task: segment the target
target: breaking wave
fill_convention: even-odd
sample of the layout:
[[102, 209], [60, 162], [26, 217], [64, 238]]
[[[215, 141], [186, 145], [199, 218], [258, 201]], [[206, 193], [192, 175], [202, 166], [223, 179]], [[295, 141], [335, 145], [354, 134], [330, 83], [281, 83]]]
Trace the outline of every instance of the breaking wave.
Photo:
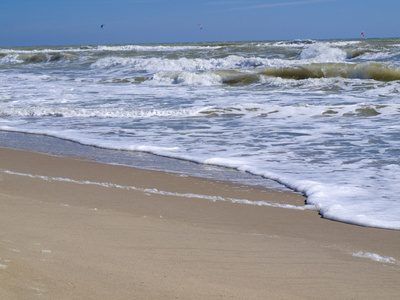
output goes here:
[[215, 58], [207, 59], [199, 58], [191, 59], [184, 57], [176, 59], [156, 58], [125, 57], [116, 57], [114, 56], [102, 58], [91, 65], [92, 69], [104, 69], [122, 67], [126, 67], [133, 68], [137, 70], [156, 71], [200, 71], [224, 69], [247, 68], [266, 67], [276, 65], [284, 65], [285, 61], [280, 60], [254, 57], [247, 58], [235, 55], [231, 55], [224, 58]]
[[242, 70], [218, 70], [198, 73], [194, 72], [164, 72], [156, 74], [152, 79], [159, 83], [170, 84], [193, 85], [215, 85], [222, 84], [236, 86], [244, 86], [254, 84], [260, 84], [264, 82], [264, 78], [269, 77], [298, 80], [332, 78], [359, 79], [367, 79], [387, 82], [400, 80], [400, 68], [383, 63], [366, 63], [350, 64], [340, 63], [334, 64], [325, 63], [321, 64], [296, 65], [288, 67], [277, 67]]
[[301, 65], [292, 67], [276, 68], [271, 68], [265, 69], [260, 72], [261, 75], [293, 79], [324, 78], [329, 78], [336, 77], [358, 79], [371, 79], [379, 81], [393, 81], [400, 80], [400, 68], [384, 63], [358, 63], [354, 64], [336, 63], [325, 63], [323, 64], [319, 64]]
[[325, 62], [330, 62], [345, 61], [347, 55], [345, 51], [341, 49], [330, 46], [324, 43], [319, 43], [313, 44], [304, 48], [299, 55], [299, 60], [309, 60]]

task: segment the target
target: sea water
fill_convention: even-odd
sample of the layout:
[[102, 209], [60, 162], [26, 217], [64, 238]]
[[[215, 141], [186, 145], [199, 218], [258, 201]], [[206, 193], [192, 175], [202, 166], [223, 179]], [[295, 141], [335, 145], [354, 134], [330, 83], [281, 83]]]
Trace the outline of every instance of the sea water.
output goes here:
[[[105, 149], [110, 157], [126, 153], [149, 153], [161, 160], [166, 157], [178, 159], [182, 162], [196, 162], [200, 167], [194, 171], [214, 166], [229, 167], [237, 174], [253, 174], [266, 181], [270, 179], [307, 196], [307, 204], [319, 211], [324, 218], [361, 225], [400, 230], [400, 39], [360, 39], [356, 40], [316, 40], [130, 45], [102, 45], [0, 48], [0, 146], [8, 146], [10, 142], [9, 134], [13, 133], [16, 140], [23, 140], [16, 133], [32, 133], [44, 137], [61, 139], [96, 149]], [[169, 170], [170, 165], [159, 163], [165, 170]]]

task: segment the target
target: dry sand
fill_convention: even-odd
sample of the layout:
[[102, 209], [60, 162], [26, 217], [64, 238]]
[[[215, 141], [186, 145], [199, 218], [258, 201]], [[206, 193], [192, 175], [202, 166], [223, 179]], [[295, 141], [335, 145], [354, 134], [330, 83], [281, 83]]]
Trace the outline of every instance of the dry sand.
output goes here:
[[[302, 211], [280, 208], [255, 206], [161, 194], [157, 192], [188, 193], [303, 205], [305, 198], [299, 194], [233, 185], [214, 181], [128, 167], [108, 165], [69, 158], [54, 157], [37, 153], [0, 148], [0, 299], [400, 299], [400, 232], [349, 225], [322, 219], [316, 211]], [[380, 262], [351, 255], [360, 251], [395, 258], [390, 262]], [[4, 170], [21, 173], [48, 177], [31, 177], [8, 173]], [[107, 187], [94, 184], [104, 182], [115, 184]], [[137, 190], [122, 189], [133, 185]], [[65, 177], [72, 181], [59, 181]], [[145, 188], [158, 189], [149, 192]]]

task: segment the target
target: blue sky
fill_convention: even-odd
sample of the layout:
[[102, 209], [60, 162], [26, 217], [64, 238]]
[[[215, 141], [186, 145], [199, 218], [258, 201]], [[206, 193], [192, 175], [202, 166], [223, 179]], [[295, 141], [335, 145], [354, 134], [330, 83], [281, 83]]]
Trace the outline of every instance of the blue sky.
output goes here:
[[[367, 38], [392, 37], [400, 37], [400, 0], [276, 0], [223, 0], [219, 1], [201, 0], [74, 0], [0, 0], [0, 46], [109, 44], [226, 41], [313, 39], [358, 38], [363, 30]], [[99, 27], [104, 23], [104, 29]], [[199, 24], [203, 25], [202, 31]]]

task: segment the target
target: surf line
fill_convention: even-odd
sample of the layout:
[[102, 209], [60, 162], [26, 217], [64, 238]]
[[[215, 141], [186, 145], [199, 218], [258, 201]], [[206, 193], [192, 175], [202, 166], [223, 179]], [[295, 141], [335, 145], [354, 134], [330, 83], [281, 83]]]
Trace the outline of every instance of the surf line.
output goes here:
[[54, 181], [70, 183], [82, 185], [94, 185], [103, 187], [108, 188], [116, 188], [126, 190], [133, 190], [145, 193], [152, 194], [160, 195], [173, 196], [187, 198], [191, 198], [204, 199], [209, 200], [213, 202], [219, 201], [223, 201], [241, 204], [276, 207], [292, 209], [297, 210], [317, 210], [315, 205], [311, 205], [297, 206], [289, 204], [274, 203], [270, 203], [266, 201], [262, 200], [257, 201], [253, 201], [246, 199], [225, 198], [220, 196], [211, 196], [198, 194], [188, 193], [178, 193], [159, 190], [155, 188], [151, 189], [147, 188], [141, 188], [133, 186], [127, 186], [106, 182], [82, 181], [72, 179], [68, 178], [58, 177], [45, 176], [41, 175], [36, 175], [25, 173], [15, 172], [8, 170], [1, 170], [1, 172], [6, 174], [18, 176], [28, 177], [33, 179], [37, 179], [50, 182]]

